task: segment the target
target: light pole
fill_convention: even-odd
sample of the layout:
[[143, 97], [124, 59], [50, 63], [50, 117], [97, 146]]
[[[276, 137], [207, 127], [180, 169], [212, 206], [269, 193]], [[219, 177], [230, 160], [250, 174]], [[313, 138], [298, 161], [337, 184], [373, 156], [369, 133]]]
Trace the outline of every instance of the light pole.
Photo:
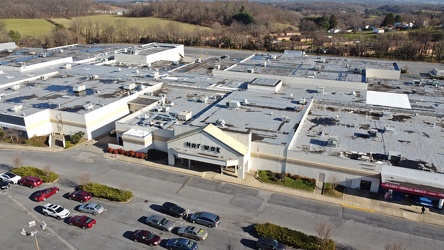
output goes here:
[[[37, 237], [38, 230], [33, 230], [35, 231], [28, 232], [23, 228], [22, 227], [21, 233], [22, 235], [27, 236], [34, 236], [36, 244], [36, 246], [37, 250], [40, 250], [38, 242]], [[35, 220], [29, 222], [28, 225], [32, 230], [35, 225], [36, 227], [36, 223]], [[45, 230], [45, 229], [47, 225], [43, 220], [40, 224], [41, 231]]]

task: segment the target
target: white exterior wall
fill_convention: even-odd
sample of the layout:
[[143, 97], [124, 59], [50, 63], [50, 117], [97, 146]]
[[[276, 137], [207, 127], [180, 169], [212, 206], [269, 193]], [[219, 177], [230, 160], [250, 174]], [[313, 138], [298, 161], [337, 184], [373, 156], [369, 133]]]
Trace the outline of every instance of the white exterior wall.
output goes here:
[[43, 111], [24, 117], [28, 139], [34, 136], [41, 136], [50, 134], [53, 131], [52, 128], [50, 120], [50, 114], [49, 110], [43, 110]]
[[153, 149], [156, 149], [164, 152], [168, 152], [168, 146], [167, 141], [174, 136], [174, 134], [173, 130], [168, 130], [158, 129], [154, 131], [153, 132], [153, 136], [154, 140], [152, 146]]
[[147, 64], [147, 56], [143, 55], [136, 55], [126, 54], [122, 54], [118, 53], [120, 54], [115, 54], [115, 61], [118, 62], [130, 63], [139, 64]]
[[326, 87], [343, 88], [355, 90], [367, 90], [367, 84], [363, 83], [343, 81], [328, 80], [322, 79], [315, 79], [296, 77], [291, 77], [274, 75], [256, 74], [239, 72], [235, 72], [223, 70], [213, 70], [212, 73], [215, 77], [220, 77], [230, 79], [243, 79], [251, 81], [255, 78], [265, 78], [281, 80], [289, 85], [295, 84], [300, 85], [324, 86]]
[[131, 150], [138, 152], [142, 152], [147, 153], [149, 148], [152, 144], [152, 135], [151, 133], [144, 137], [131, 135], [123, 134], [124, 147], [123, 149], [128, 151]]
[[299, 123], [298, 127], [289, 143], [289, 144], [288, 148], [292, 148], [294, 145], [296, 141], [296, 140], [303, 129], [304, 125], [304, 124], [306, 121], [309, 113], [314, 103], [314, 99], [311, 99], [309, 102], [307, 109], [306, 108], [305, 113], [301, 119], [300, 123]]
[[250, 150], [251, 150], [250, 170], [256, 171], [259, 170], [270, 170], [274, 172], [278, 172], [280, 173], [286, 171], [285, 160], [285, 156], [284, 158], [286, 148], [285, 146], [268, 144], [264, 143], [256, 142], [252, 142]]
[[400, 70], [391, 70], [379, 69], [375, 69], [367, 68], [366, 71], [366, 81], [368, 78], [387, 79], [399, 80], [400, 78], [401, 73]]
[[20, 71], [23, 72], [24, 72], [37, 69], [49, 67], [56, 65], [70, 63], [74, 62], [72, 57], [67, 57], [65, 58], [64, 58], [53, 60], [47, 62], [30, 65], [27, 65], [20, 67]]

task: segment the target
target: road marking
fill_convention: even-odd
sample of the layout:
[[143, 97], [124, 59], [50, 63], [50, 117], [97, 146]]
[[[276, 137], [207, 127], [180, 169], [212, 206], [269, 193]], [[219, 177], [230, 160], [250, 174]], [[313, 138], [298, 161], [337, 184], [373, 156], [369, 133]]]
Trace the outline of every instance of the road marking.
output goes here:
[[180, 193], [180, 192], [187, 184], [192, 178], [193, 177], [189, 177], [182, 185], [176, 192], [176, 193]]
[[[40, 223], [42, 222], [38, 217], [29, 210], [22, 204], [18, 201], [10, 196], [10, 194], [6, 194], [10, 200], [11, 200], [20, 207], [28, 214]], [[61, 236], [58, 233], [48, 226], [46, 226], [46, 230], [50, 231], [53, 234], [63, 243], [69, 248], [73, 250], [77, 250], [77, 248], [76, 248], [65, 239]]]
[[375, 210], [363, 208], [355, 206], [345, 204], [341, 204], [341, 206], [352, 209], [364, 211], [368, 212], [375, 213]]

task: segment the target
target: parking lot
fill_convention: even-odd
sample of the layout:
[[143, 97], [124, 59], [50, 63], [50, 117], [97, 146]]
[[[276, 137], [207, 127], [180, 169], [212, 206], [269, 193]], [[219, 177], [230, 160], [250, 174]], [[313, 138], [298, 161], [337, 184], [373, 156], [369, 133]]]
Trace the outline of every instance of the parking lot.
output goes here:
[[[139, 229], [151, 231], [161, 237], [161, 247], [165, 246], [166, 239], [178, 237], [177, 232], [178, 227], [191, 224], [183, 219], [179, 219], [164, 215], [160, 211], [161, 204], [147, 201], [136, 198], [128, 204], [112, 202], [94, 198], [89, 202], [95, 202], [104, 206], [106, 210], [101, 214], [96, 215], [84, 214], [77, 210], [82, 203], [67, 199], [66, 194], [72, 191], [72, 188], [57, 184], [61, 191], [43, 202], [35, 202], [30, 199], [36, 191], [54, 185], [48, 184], [33, 189], [13, 184], [10, 189], [1, 191], [0, 205], [2, 209], [0, 216], [3, 223], [9, 226], [0, 226], [0, 241], [3, 242], [2, 249], [37, 249], [37, 243], [40, 249], [147, 249], [145, 244], [133, 242], [130, 237], [133, 231]], [[47, 202], [58, 204], [70, 210], [71, 216], [82, 214], [96, 219], [97, 223], [93, 228], [85, 229], [69, 225], [68, 218], [60, 220], [52, 217], [43, 215], [42, 208]], [[201, 227], [209, 232], [209, 237], [203, 242], [199, 242], [199, 249], [223, 249], [227, 249], [227, 240], [233, 244], [233, 249], [239, 249], [242, 237], [227, 233], [222, 223], [220, 228], [213, 228]], [[165, 232], [149, 226], [144, 223], [147, 217], [153, 214], [158, 214], [174, 221], [176, 225], [172, 232]], [[21, 234], [22, 229], [29, 233], [38, 230], [36, 237], [30, 235], [26, 236]], [[39, 224], [43, 221], [47, 224], [46, 228], [42, 230]], [[35, 220], [36, 225], [30, 228], [28, 223]], [[219, 248], [218, 245], [226, 247]]]

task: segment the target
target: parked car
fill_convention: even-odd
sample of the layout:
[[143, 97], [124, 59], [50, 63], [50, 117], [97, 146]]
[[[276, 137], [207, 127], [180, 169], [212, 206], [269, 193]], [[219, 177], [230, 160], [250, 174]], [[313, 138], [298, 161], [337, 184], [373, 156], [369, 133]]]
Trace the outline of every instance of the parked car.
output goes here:
[[155, 227], [164, 231], [170, 231], [174, 228], [175, 224], [174, 222], [167, 219], [161, 216], [157, 215], [152, 215], [146, 219], [146, 224]]
[[32, 188], [40, 186], [42, 184], [42, 180], [40, 178], [33, 176], [27, 176], [22, 178], [18, 181], [19, 186], [20, 185], [25, 186]]
[[90, 213], [94, 215], [102, 213], [104, 211], [104, 207], [98, 204], [94, 203], [87, 203], [89, 204], [84, 204], [79, 207], [79, 211], [82, 212], [86, 213]]
[[180, 218], [181, 216], [182, 218], [185, 214], [185, 209], [173, 203], [169, 202], [165, 202], [162, 206], [162, 212], [169, 215]]
[[192, 241], [188, 239], [182, 238], [170, 238], [166, 243], [166, 248], [170, 250], [194, 250], [198, 249], [198, 247], [197, 243]]
[[207, 239], [208, 234], [209, 233], [205, 230], [199, 227], [191, 226], [183, 226], [178, 229], [178, 235], [184, 237], [190, 238], [198, 241]]
[[77, 201], [84, 202], [89, 201], [92, 197], [92, 195], [88, 192], [81, 190], [77, 190], [79, 191], [75, 191], [68, 194], [68, 198], [71, 200], [75, 200]]
[[33, 197], [34, 200], [39, 202], [40, 201], [45, 201], [46, 199], [59, 192], [59, 188], [55, 187], [52, 187], [48, 188], [38, 191]]
[[206, 212], [197, 212], [193, 214], [192, 214], [190, 219], [192, 223], [196, 223], [204, 225], [210, 227], [216, 227], [219, 225], [220, 221], [220, 217], [217, 215], [212, 213]]
[[92, 228], [96, 223], [96, 220], [87, 216], [76, 215], [76, 216], [71, 217], [68, 222], [70, 225], [74, 225], [80, 227], [84, 229], [88, 228]]
[[269, 238], [260, 238], [257, 242], [256, 246], [258, 250], [285, 250], [286, 248], [287, 247], [283, 244], [273, 239]]
[[17, 184], [18, 182], [21, 178], [22, 177], [18, 175], [10, 172], [4, 172], [0, 174], [0, 177], [4, 180], [8, 181], [13, 184]]
[[143, 230], [137, 230], [133, 232], [131, 236], [132, 240], [136, 242], [140, 242], [151, 246], [157, 246], [159, 245], [161, 240], [160, 236], [156, 235], [149, 231]]
[[67, 209], [59, 205], [51, 203], [47, 203], [43, 208], [43, 214], [46, 216], [51, 216], [56, 218], [60, 220], [69, 216], [70, 215], [70, 211]]
[[0, 186], [1, 190], [10, 188], [10, 182], [1, 178], [0, 179]]

